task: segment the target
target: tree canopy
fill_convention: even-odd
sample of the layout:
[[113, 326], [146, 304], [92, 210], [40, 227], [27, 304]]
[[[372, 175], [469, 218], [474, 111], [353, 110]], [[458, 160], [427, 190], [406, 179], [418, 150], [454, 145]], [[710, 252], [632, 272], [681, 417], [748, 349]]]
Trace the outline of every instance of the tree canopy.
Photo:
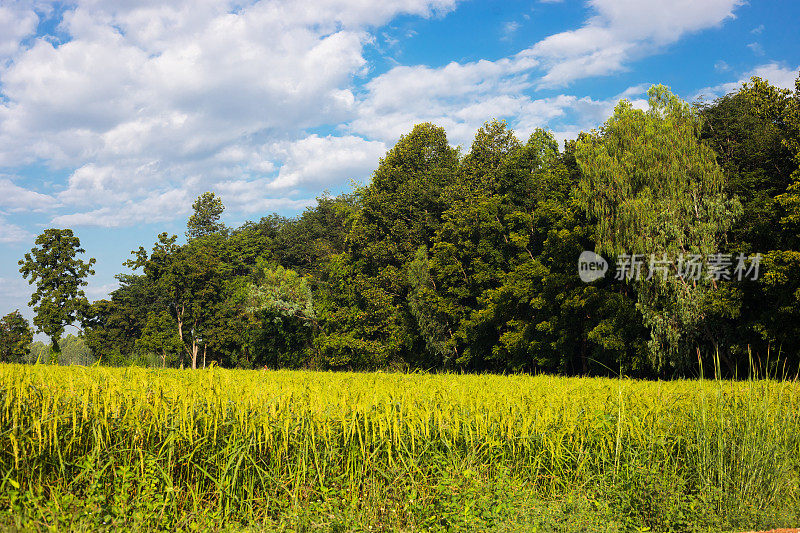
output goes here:
[[58, 229], [52, 228], [46, 230], [37, 237], [34, 248], [19, 261], [20, 271], [30, 284], [36, 284], [36, 290], [32, 295], [29, 305], [33, 307], [35, 314], [33, 322], [39, 332], [43, 332], [51, 339], [54, 362], [58, 361], [59, 341], [66, 326], [76, 321], [83, 321], [89, 303], [82, 288], [87, 284], [86, 277], [95, 273], [91, 267], [96, 261], [93, 257], [86, 262], [76, 256], [85, 252], [80, 246], [80, 240], [73, 233], [71, 229]]
[[[781, 90], [755, 77], [739, 89], [712, 102], [687, 104], [661, 85], [650, 88], [647, 110], [622, 99], [602, 126], [559, 145], [552, 133], [538, 128], [522, 139], [503, 121], [486, 121], [467, 150], [452, 147], [443, 128], [427, 123], [417, 125], [386, 152], [368, 183], [336, 196], [326, 193], [296, 218], [272, 214], [233, 228], [223, 224], [223, 199], [208, 191], [194, 201], [185, 237], [161, 233], [150, 249], [138, 247], [110, 297], [89, 304], [80, 289], [95, 260], [79, 261], [80, 243], [70, 230], [46, 230], [20, 264], [23, 275], [36, 285], [34, 325], [57, 343], [67, 323], [82, 321], [82, 340], [94, 359], [106, 364], [144, 364], [198, 368], [212, 363], [237, 368], [407, 369], [665, 377], [695, 375], [720, 359], [725, 374], [746, 375], [754, 361], [781, 360], [783, 371], [797, 372], [800, 358], [800, 146], [800, 80], [795, 91]], [[585, 283], [577, 272], [583, 252], [597, 252], [610, 266], [607, 274]], [[2, 325], [19, 333], [16, 344], [28, 338], [16, 315]], [[723, 266], [757, 275], [717, 275]], [[691, 268], [702, 268], [703, 275], [691, 276]]]

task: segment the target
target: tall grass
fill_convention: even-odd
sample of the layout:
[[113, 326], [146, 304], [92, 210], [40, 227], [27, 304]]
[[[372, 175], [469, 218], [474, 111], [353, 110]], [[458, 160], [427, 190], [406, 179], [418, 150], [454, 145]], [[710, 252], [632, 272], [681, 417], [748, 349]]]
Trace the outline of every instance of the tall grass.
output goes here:
[[[648, 526], [657, 530], [775, 525], [797, 517], [786, 510], [799, 509], [800, 387], [794, 382], [762, 380], [739, 382], [692, 380], [665, 382], [531, 376], [318, 373], [298, 371], [244, 371], [213, 369], [196, 371], [0, 365], [0, 506], [5, 524], [65, 527], [77, 524], [170, 528], [232, 523], [257, 527], [291, 522], [310, 510], [321, 520], [346, 514], [359, 524], [382, 528], [450, 528], [476, 521], [490, 526], [516, 510], [501, 507], [507, 498], [560, 499], [578, 493], [606, 503], [623, 524]], [[498, 490], [487, 504], [486, 494]]]

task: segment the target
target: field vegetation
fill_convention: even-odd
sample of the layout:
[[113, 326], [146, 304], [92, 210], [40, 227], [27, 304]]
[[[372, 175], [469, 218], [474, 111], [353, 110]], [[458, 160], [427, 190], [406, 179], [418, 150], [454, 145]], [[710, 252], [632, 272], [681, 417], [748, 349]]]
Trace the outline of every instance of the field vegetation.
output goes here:
[[216, 368], [199, 371], [0, 364], [0, 523], [12, 528], [93, 530], [104, 529], [403, 530], [615, 531], [619, 530], [714, 531], [796, 524], [800, 507], [800, 387], [796, 382], [761, 380], [740, 381], [676, 380], [671, 382], [519, 375], [476, 375], [224, 370]]

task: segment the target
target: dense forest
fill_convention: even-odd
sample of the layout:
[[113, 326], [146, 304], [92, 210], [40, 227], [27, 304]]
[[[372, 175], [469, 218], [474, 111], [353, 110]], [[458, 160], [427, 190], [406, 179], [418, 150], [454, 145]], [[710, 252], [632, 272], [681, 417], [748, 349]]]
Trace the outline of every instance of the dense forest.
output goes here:
[[[673, 377], [694, 374], [717, 366], [724, 375], [747, 375], [753, 364], [761, 370], [796, 375], [800, 352], [800, 77], [793, 92], [754, 78], [741, 89], [709, 103], [685, 104], [661, 85], [651, 88], [649, 110], [639, 110], [623, 99], [603, 126], [559, 146], [550, 132], [536, 129], [524, 143], [502, 121], [487, 122], [477, 133], [467, 154], [449, 145], [444, 129], [428, 123], [417, 125], [384, 155], [369, 184], [336, 197], [326, 194], [297, 218], [271, 215], [233, 229], [222, 224], [223, 200], [209, 192], [196, 199], [184, 239], [163, 232], [152, 246], [136, 249], [110, 298], [89, 303], [79, 288], [92, 266], [72, 256], [62, 276], [76, 278], [68, 290], [45, 290], [36, 272], [54, 242], [81, 253], [79, 240], [68, 230], [55, 230], [20, 262], [23, 275], [40, 284], [32, 304], [37, 314], [33, 324], [52, 338], [56, 360], [65, 323], [80, 323], [82, 333], [68, 343], [81, 357], [113, 365], [136, 364], [193, 368], [214, 365], [243, 368], [404, 369]], [[611, 274], [586, 284], [578, 275], [578, 258], [584, 250], [598, 252], [613, 265], [634, 253], [645, 257], [641, 276], [619, 279]], [[44, 360], [40, 346], [31, 358], [31, 331], [19, 313], [11, 313], [0, 328], [3, 361]], [[679, 276], [680, 259], [690, 255], [735, 264], [746, 257], [749, 276]], [[654, 275], [651, 257], [668, 258], [666, 275]], [[761, 270], [752, 272], [756, 254]]]

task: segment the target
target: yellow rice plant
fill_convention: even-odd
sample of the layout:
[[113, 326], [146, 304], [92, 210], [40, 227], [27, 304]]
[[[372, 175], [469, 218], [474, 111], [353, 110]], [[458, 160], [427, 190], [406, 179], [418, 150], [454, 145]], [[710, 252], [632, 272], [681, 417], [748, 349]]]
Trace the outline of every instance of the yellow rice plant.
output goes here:
[[0, 365], [0, 490], [14, 487], [13, 496], [6, 492], [4, 506], [19, 505], [24, 493], [69, 494], [120, 510], [137, 498], [157, 498], [163, 517], [209, 508], [222, 517], [260, 519], [337, 490], [349, 494], [355, 504], [378, 486], [424, 494], [434, 479], [476, 470], [489, 475], [501, 469], [524, 481], [542, 497], [612, 486], [639, 486], [656, 472], [686, 480], [686, 492], [711, 495], [710, 503], [721, 512], [747, 501], [762, 505], [797, 496], [796, 480], [800, 443], [799, 387], [796, 383], [772, 381], [718, 382], [691, 380], [664, 382], [542, 376], [450, 375], [221, 370], [216, 368], [200, 371]]

